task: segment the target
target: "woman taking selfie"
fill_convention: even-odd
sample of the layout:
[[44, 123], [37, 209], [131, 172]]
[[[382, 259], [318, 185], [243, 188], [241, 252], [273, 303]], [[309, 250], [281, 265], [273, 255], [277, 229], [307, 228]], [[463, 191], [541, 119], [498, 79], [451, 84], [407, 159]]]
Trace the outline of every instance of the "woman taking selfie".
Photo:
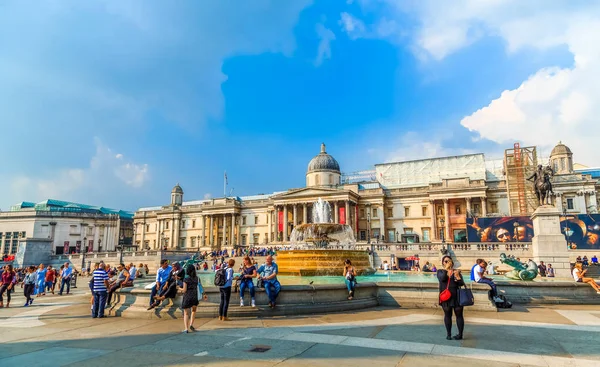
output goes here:
[[[447, 333], [446, 340], [461, 340], [463, 337], [464, 322], [463, 311], [463, 307], [459, 305], [458, 294], [458, 288], [465, 285], [460, 270], [454, 269], [454, 262], [450, 256], [444, 256], [442, 259], [443, 270], [441, 269], [437, 271], [437, 277], [439, 281], [440, 300], [440, 304], [444, 312], [444, 322]], [[454, 336], [451, 336], [452, 324], [452, 315], [453, 311], [455, 315], [458, 329], [458, 334]]]

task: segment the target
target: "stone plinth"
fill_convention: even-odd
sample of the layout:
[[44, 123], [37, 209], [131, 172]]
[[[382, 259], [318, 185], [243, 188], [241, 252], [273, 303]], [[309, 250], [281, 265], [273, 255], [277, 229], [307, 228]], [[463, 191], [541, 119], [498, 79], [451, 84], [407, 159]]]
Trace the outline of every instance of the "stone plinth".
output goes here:
[[566, 278], [570, 277], [570, 265], [568, 249], [566, 240], [561, 232], [560, 225], [560, 213], [556, 207], [544, 205], [537, 208], [531, 217], [532, 219], [535, 235], [532, 240], [533, 260], [538, 263], [543, 260], [546, 265], [550, 263], [555, 270], [556, 277], [561, 277]]
[[39, 239], [30, 238], [19, 241], [17, 253], [15, 257], [14, 264], [17, 267], [33, 265], [37, 266], [42, 263], [47, 264], [52, 252], [52, 240], [48, 239]]

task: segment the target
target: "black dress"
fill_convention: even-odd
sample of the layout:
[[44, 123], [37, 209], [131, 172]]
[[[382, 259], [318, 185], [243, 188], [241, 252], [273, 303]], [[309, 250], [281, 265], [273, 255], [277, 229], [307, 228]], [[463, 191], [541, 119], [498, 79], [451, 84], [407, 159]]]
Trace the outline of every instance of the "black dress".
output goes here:
[[194, 278], [186, 277], [183, 282], [187, 284], [187, 291], [183, 294], [182, 307], [184, 309], [193, 307], [194, 306], [198, 306], [199, 302], [198, 301], [198, 278]]
[[437, 276], [439, 283], [439, 291], [440, 293], [447, 288], [447, 285], [451, 295], [450, 299], [444, 302], [440, 302], [440, 305], [445, 308], [461, 307], [458, 302], [458, 288], [464, 285], [464, 281], [462, 277], [457, 281], [454, 276], [450, 277], [450, 281], [448, 286], [448, 276], [446, 270], [437, 270]]

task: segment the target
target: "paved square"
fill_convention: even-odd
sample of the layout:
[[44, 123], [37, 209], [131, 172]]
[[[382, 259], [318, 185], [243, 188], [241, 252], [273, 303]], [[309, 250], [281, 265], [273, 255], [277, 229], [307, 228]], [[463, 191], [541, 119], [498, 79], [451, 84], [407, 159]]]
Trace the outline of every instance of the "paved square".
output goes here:
[[[235, 319], [230, 322], [221, 322], [215, 319], [197, 319], [195, 333], [183, 334], [181, 320], [147, 320], [114, 318], [94, 319], [89, 318], [89, 297], [81, 294], [66, 297], [48, 296], [28, 308], [0, 309], [0, 365], [70, 366], [104, 366], [108, 365], [143, 366], [361, 366], [482, 366], [600, 366], [600, 353], [596, 347], [600, 342], [600, 314], [594, 306], [516, 307], [496, 313], [466, 311], [465, 339], [461, 341], [446, 341], [441, 310], [375, 308], [364, 311], [311, 316]], [[16, 305], [22, 296], [16, 295]]]

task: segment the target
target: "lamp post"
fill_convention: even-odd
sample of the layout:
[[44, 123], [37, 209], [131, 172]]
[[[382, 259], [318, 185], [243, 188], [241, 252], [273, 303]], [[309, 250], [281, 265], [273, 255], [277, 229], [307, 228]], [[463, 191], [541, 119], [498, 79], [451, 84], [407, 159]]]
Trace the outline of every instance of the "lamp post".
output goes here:
[[82, 256], [82, 262], [81, 266], [82, 272], [85, 266], [85, 255], [87, 251], [87, 237], [84, 237], [83, 240]]
[[441, 217], [440, 222], [442, 231], [441, 235], [442, 245], [442, 249], [444, 249], [447, 251], [449, 251], [449, 246], [448, 244], [448, 248], [445, 248], [446, 241], [445, 236], [445, 219]]
[[200, 235], [198, 235], [197, 238], [197, 252], [199, 255], [200, 247]]
[[372, 258], [372, 262], [373, 266], [375, 265], [375, 261], [374, 248], [373, 244], [371, 242], [371, 233], [370, 235], [371, 219], [370, 210], [368, 207], [367, 218], [367, 242], [368, 246], [370, 243], [370, 249]]
[[567, 219], [567, 205], [566, 201], [563, 201], [563, 216], [565, 223], [565, 233], [567, 237], [567, 247], [570, 248], [570, 231]]
[[400, 232], [396, 231], [396, 243], [399, 243], [399, 233]]
[[514, 237], [517, 243], [519, 242], [519, 236], [518, 229], [520, 224], [518, 223], [520, 222], [515, 222], [513, 223], [514, 231]]

